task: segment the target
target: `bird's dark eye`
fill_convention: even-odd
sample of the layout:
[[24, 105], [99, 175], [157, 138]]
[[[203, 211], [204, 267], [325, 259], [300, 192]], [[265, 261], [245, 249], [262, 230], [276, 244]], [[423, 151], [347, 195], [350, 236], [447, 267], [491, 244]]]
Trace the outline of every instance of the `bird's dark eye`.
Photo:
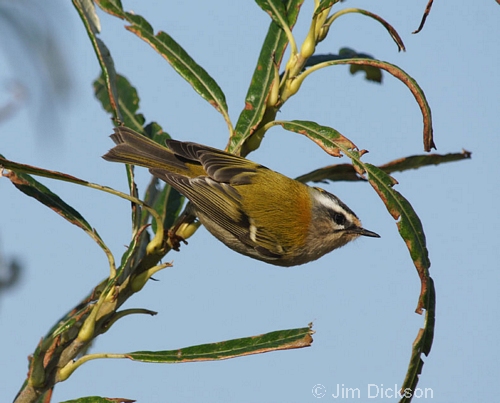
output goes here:
[[332, 216], [333, 221], [338, 225], [342, 225], [341, 226], [345, 225], [346, 221], [346, 217], [343, 214], [339, 213], [333, 213]]

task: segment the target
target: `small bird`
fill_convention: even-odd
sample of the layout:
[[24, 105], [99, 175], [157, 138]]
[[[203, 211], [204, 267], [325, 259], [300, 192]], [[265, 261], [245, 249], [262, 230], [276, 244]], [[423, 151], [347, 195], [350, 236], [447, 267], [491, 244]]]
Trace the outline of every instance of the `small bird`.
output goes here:
[[102, 157], [107, 161], [119, 162], [147, 167], [152, 175], [165, 181], [191, 201], [195, 214], [210, 233], [231, 249], [249, 257], [279, 266], [295, 266], [315, 260], [361, 236], [380, 237], [376, 233], [364, 229], [354, 212], [334, 195], [322, 189], [306, 185], [244, 158], [217, 149], [194, 143], [166, 139], [166, 147], [124, 126], [115, 128], [111, 138], [117, 145]]

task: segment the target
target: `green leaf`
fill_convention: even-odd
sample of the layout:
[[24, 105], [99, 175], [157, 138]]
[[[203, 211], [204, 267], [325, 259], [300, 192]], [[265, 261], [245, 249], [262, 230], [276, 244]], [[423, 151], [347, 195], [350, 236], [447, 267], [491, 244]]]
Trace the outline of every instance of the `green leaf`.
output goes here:
[[220, 360], [227, 359], [248, 355], [264, 353], [273, 351], [298, 348], [309, 347], [313, 341], [311, 336], [313, 332], [310, 327], [277, 331], [261, 335], [215, 343], [201, 345], [167, 351], [139, 351], [125, 354], [125, 357], [136, 361], [160, 363], [173, 363]]
[[[98, 31], [94, 29], [91, 20], [91, 16], [96, 13], [93, 2], [89, 0], [73, 0], [73, 3], [79, 14], [85, 26], [101, 68], [102, 73], [101, 77], [102, 83], [94, 83], [95, 86], [100, 84], [101, 89], [95, 88], [98, 97], [106, 110], [111, 113], [116, 122], [123, 122], [124, 118], [120, 106], [120, 100], [117, 87], [117, 75], [114, 66], [114, 62], [108, 49], [102, 40], [96, 37]], [[104, 6], [108, 8], [108, 12], [113, 15], [119, 15], [124, 14], [120, 0], [104, 0]], [[132, 167], [126, 166], [130, 194], [136, 197], [136, 188], [134, 182], [134, 177]], [[136, 212], [137, 208], [132, 206], [132, 223], [134, 230], [137, 230], [137, 225], [139, 216]], [[130, 120], [132, 115], [125, 113], [125, 117], [128, 124], [131, 124]], [[91, 7], [93, 14], [89, 14], [86, 10]], [[131, 126], [138, 130], [137, 123]], [[136, 116], [138, 121], [141, 121], [140, 116]], [[81, 3], [90, 5], [83, 7]], [[124, 112], [128, 111], [126, 108]]]
[[[145, 194], [145, 202], [156, 210], [162, 219], [163, 227], [167, 229], [171, 227], [178, 217], [184, 204], [185, 198], [176, 190], [164, 182], [152, 177]], [[142, 225], [146, 225], [148, 223], [150, 215], [147, 211], [143, 211], [142, 222], [141, 220]], [[153, 219], [152, 228], [155, 233], [157, 229], [157, 224]]]
[[[143, 127], [145, 120], [144, 116], [138, 112], [139, 106], [139, 97], [137, 91], [123, 75], [116, 75], [116, 87], [118, 104], [122, 117], [122, 123], [126, 126], [143, 133]], [[110, 102], [109, 92], [106, 83], [104, 73], [102, 73], [100, 77], [93, 83], [95, 95], [105, 110], [113, 115], [113, 107]]]
[[431, 110], [424, 93], [416, 81], [400, 68], [389, 63], [376, 60], [364, 59], [351, 59], [344, 61], [338, 61], [337, 64], [350, 64], [367, 65], [383, 69], [387, 71], [404, 83], [414, 96], [421, 110], [423, 119], [423, 136], [424, 150], [429, 152], [432, 148], [436, 148], [433, 138], [433, 132]]
[[[382, 82], [382, 70], [378, 67], [367, 65], [360, 65], [350, 64], [350, 73], [353, 75], [359, 71], [365, 72], [365, 76], [366, 80], [375, 82], [380, 83]], [[342, 48], [339, 52], [340, 59], [359, 58], [366, 58], [373, 59], [373, 57], [369, 55], [363, 53], [359, 53], [351, 49], [347, 48]]]
[[[412, 34], [416, 34], [420, 32], [423, 28], [425, 24], [425, 22], [428, 16], [429, 15], [433, 4], [433, 0], [428, 0], [426, 7], [419, 26], [417, 29], [418, 30], [413, 31]], [[498, 0], [495, 1], [500, 4], [500, 1]]]
[[122, 117], [118, 105], [118, 95], [116, 87], [116, 73], [113, 60], [109, 51], [103, 41], [96, 36], [99, 31], [100, 27], [96, 26], [96, 17], [95, 8], [92, 1], [88, 0], [73, 0], [73, 3], [78, 12], [87, 31], [87, 33], [90, 39], [102, 70], [105, 84], [109, 95], [111, 109], [113, 113], [114, 118], [121, 121]]
[[[451, 153], [443, 155], [437, 154], [428, 154], [411, 156], [395, 160], [378, 167], [389, 175], [393, 172], [410, 170], [432, 165], [436, 165], [463, 160], [471, 158], [471, 153], [465, 150], [460, 153]], [[344, 181], [364, 181], [365, 179], [357, 174], [354, 168], [351, 164], [337, 164], [318, 169], [297, 177], [296, 180], [304, 183], [311, 182]]]
[[132, 272], [136, 273], [145, 271], [149, 268], [142, 264], [139, 271], [139, 263], [147, 254], [146, 248], [151, 240], [151, 234], [146, 230], [148, 226], [144, 225], [136, 230], [126, 250], [122, 255], [120, 265], [117, 270], [117, 275], [119, 276], [123, 275], [127, 276]]
[[[425, 297], [430, 264], [424, 231], [420, 220], [410, 203], [400, 193], [392, 188], [397, 182], [383, 171], [375, 166], [367, 163], [362, 163], [361, 166], [368, 174], [368, 180], [384, 203], [391, 216], [396, 220], [399, 232], [406, 244], [418, 273], [421, 280], [421, 292], [416, 311], [422, 314], [422, 309], [426, 308], [425, 303]], [[359, 161], [353, 161], [355, 164]]]
[[318, 7], [316, 9], [314, 14], [316, 15], [320, 13], [328, 8], [330, 8], [337, 3], [341, 1], [342, 0], [321, 0]]
[[84, 397], [76, 399], [68, 400], [60, 403], [132, 403], [136, 401], [137, 400], [133, 400], [124, 398], [108, 398], [97, 396], [87, 396], [89, 397]]
[[363, 181], [364, 179], [357, 174], [352, 164], [338, 164], [320, 168], [300, 176], [294, 179], [303, 183], [313, 182], [318, 183], [326, 183], [329, 181], [337, 182], [338, 181], [345, 181], [352, 182]]
[[[358, 53], [351, 49], [347, 48], [343, 48], [339, 50], [339, 54], [324, 54], [314, 55], [309, 58], [306, 63], [304, 67], [311, 67], [323, 63], [331, 61], [347, 59], [354, 58], [368, 58], [373, 59], [373, 57], [367, 54], [363, 53]], [[380, 83], [382, 82], [382, 70], [379, 68], [371, 66], [359, 65], [350, 65], [350, 73], [354, 75], [357, 71], [364, 71], [366, 80], [375, 82]]]
[[[435, 297], [435, 290], [433, 280], [429, 276], [427, 288], [426, 315], [424, 324], [424, 328], [420, 328], [416, 338], [413, 343], [410, 361], [404, 381], [401, 387], [402, 390], [408, 390], [415, 391], [424, 362], [421, 357], [423, 352], [427, 357], [430, 352], [434, 336], [435, 322], [435, 306], [436, 302]], [[412, 397], [404, 395], [400, 402], [401, 403], [409, 403]]]
[[94, 4], [91, 0], [73, 0], [73, 4], [79, 13], [87, 29], [91, 32], [95, 34], [100, 32], [101, 26], [99, 18], [96, 12]]
[[123, 18], [125, 12], [124, 12], [122, 4], [120, 0], [97, 0], [96, 2], [99, 6], [102, 9], [108, 13], [117, 17], [122, 18]]
[[398, 51], [405, 51], [405, 47], [403, 42], [401, 38], [398, 33], [392, 25], [379, 16], [366, 10], [361, 9], [357, 8], [348, 8], [339, 11], [330, 16], [326, 22], [324, 26], [327, 29], [329, 29], [333, 22], [339, 17], [346, 14], [353, 13], [358, 13], [369, 17], [381, 23], [391, 36], [394, 41], [398, 47]]
[[171, 136], [166, 132], [163, 129], [157, 122], [151, 122], [145, 126], [143, 130], [147, 137], [148, 137], [159, 144], [163, 146], [167, 145], [166, 144], [166, 140], [171, 139]]
[[381, 23], [388, 32], [398, 47], [398, 51], [406, 51], [405, 46], [400, 36], [394, 27], [382, 18], [379, 16], [366, 10], [360, 9], [354, 9], [354, 12], [356, 12], [372, 18]]
[[287, 13], [284, 5], [282, 0], [256, 0], [256, 2], [262, 9], [268, 13], [275, 23], [283, 29], [287, 22]]
[[[133, 196], [128, 195], [105, 186], [95, 184], [60, 172], [47, 170], [19, 163], [5, 159], [0, 156], [0, 168], [10, 169], [12, 171], [3, 174], [13, 181], [18, 181], [23, 184], [23, 174], [32, 174], [72, 183], [88, 187], [113, 194], [148, 209], [156, 221], [162, 221], [161, 217], [152, 209], [140, 200]], [[115, 268], [113, 255], [104, 244], [94, 229], [91, 228], [89, 224], [79, 223], [82, 227], [101, 247], [105, 252], [110, 263], [111, 273], [112, 278], [115, 274]], [[140, 270], [146, 270], [155, 265], [161, 257], [155, 250], [145, 255], [140, 264]], [[155, 243], [160, 245], [162, 241], [162, 233], [157, 233]], [[137, 228], [134, 235], [139, 236], [144, 229]], [[56, 198], [54, 202], [49, 199], [48, 203], [55, 203], [55, 208], [59, 209]], [[43, 189], [39, 197], [45, 197]], [[26, 192], [32, 192], [32, 189], [27, 189]], [[77, 219], [75, 224], [78, 225]]]
[[189, 55], [169, 34], [161, 31], [155, 35], [152, 27], [142, 16], [129, 13], [125, 13], [123, 17], [131, 24], [125, 28], [136, 35], [147, 43], [169, 62], [179, 75], [185, 79], [195, 90], [199, 94], [221, 113], [224, 117], [228, 126], [232, 133], [232, 125], [229, 118], [227, 105], [224, 93], [213, 78], [198, 64]]
[[355, 144], [335, 130], [335, 129], [320, 125], [314, 122], [294, 120], [296, 121], [276, 121], [272, 123], [275, 125], [281, 125], [284, 129], [305, 135], [319, 145], [324, 151], [333, 156], [337, 157], [341, 157], [341, 152], [348, 155], [350, 151], [357, 149]]
[[401, 158], [379, 166], [380, 169], [389, 174], [393, 172], [410, 170], [432, 165], [436, 165], [469, 159], [471, 158], [471, 152], [464, 150], [460, 153], [436, 154], [432, 154], [418, 155]]
[[[111, 253], [97, 232], [83, 217], [78, 211], [65, 202], [48, 188], [27, 174], [18, 169], [22, 167], [35, 170], [36, 168], [6, 160], [3, 156], [0, 156], [0, 167], [11, 170], [3, 175], [11, 181], [15, 187], [27, 195], [34, 198], [57, 213], [71, 223], [82, 229], [100, 246], [109, 257]], [[69, 179], [76, 180], [76, 178], [66, 175]], [[46, 171], [49, 172], [56, 173], [51, 171]]]
[[164, 228], [170, 228], [174, 223], [176, 219], [179, 215], [184, 204], [185, 198], [177, 190], [173, 188], [169, 185], [165, 184], [156, 202], [153, 206], [163, 219]]
[[[113, 61], [110, 52], [102, 40], [96, 36], [99, 30], [95, 28], [96, 24], [94, 21], [96, 17], [95, 8], [93, 2], [89, 0], [73, 0], [73, 4], [77, 10], [89, 36], [102, 71], [101, 78], [94, 82], [95, 94], [101, 102], [105, 110], [112, 114], [115, 122], [123, 122], [125, 118], [126, 124], [137, 130], [142, 129], [143, 117], [140, 115], [131, 114], [130, 111], [134, 109], [130, 102], [129, 96], [137, 98], [136, 102], [138, 105], [138, 99], [136, 91], [128, 83], [123, 77], [117, 77]], [[121, 15], [123, 11], [120, 0], [111, 0], [109, 1], [104, 1], [109, 13], [113, 15]], [[126, 168], [130, 194], [137, 198], [137, 196], [132, 167], [128, 166]], [[135, 231], [138, 229], [139, 214], [137, 214], [137, 207], [132, 206], [132, 225]], [[124, 104], [124, 100], [119, 97], [118, 85], [121, 86], [121, 96], [129, 102]]]
[[299, 75], [297, 79], [301, 82], [309, 75], [318, 70], [325, 67], [344, 64], [370, 66], [382, 69], [386, 71], [404, 83], [414, 96], [421, 110], [423, 118], [423, 136], [424, 150], [429, 152], [432, 148], [436, 148], [433, 139], [433, 132], [431, 110], [423, 91], [415, 80], [400, 68], [389, 63], [368, 58], [349, 58], [351, 59], [339, 60], [334, 60], [318, 64], [308, 69]]
[[349, 69], [350, 73], [353, 75], [360, 71], [365, 73], [365, 79], [368, 81], [376, 82], [377, 83], [381, 83], [382, 81], [382, 71], [376, 67], [363, 65], [351, 65]]
[[[230, 139], [227, 149], [231, 152], [239, 152], [242, 148], [244, 144], [257, 129], [262, 122], [266, 111], [266, 102], [269, 96], [273, 82], [275, 78], [276, 70], [280, 64], [288, 42], [287, 36], [280, 26], [273, 21], [270, 25], [268, 32], [264, 41], [245, 101], [245, 107], [240, 114], [238, 121], [236, 125], [234, 134]], [[287, 10], [288, 24], [291, 29], [295, 24], [303, 0], [289, 0], [286, 8]], [[275, 112], [265, 120], [269, 121], [274, 119], [276, 112]], [[241, 155], [247, 155], [244, 151]]]
[[77, 329], [74, 325], [78, 325], [78, 328], [82, 325], [82, 318], [86, 318], [92, 308], [89, 305], [90, 299], [86, 300], [88, 301], [83, 301], [79, 304], [78, 309], [74, 309], [69, 312], [62, 318], [48, 331], [44, 337], [44, 340], [52, 340], [58, 336], [64, 334], [72, 329]]

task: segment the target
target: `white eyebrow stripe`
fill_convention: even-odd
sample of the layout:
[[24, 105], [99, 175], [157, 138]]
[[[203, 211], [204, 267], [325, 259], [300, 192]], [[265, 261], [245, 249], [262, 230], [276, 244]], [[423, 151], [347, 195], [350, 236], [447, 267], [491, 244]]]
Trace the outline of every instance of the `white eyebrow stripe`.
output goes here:
[[314, 197], [319, 205], [321, 205], [330, 210], [344, 214], [348, 217], [352, 217], [358, 219], [357, 215], [344, 203], [336, 196], [330, 193], [323, 191], [319, 188], [316, 188], [317, 192], [313, 192]]
[[328, 196], [320, 192], [314, 192], [314, 198], [315, 196], [317, 202], [322, 205], [336, 211], [346, 212], [335, 200]]

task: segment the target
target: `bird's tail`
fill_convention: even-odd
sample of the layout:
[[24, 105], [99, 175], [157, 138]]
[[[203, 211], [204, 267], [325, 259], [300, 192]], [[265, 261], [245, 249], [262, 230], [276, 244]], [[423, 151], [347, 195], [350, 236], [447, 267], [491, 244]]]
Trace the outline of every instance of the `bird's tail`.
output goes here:
[[189, 169], [174, 153], [167, 148], [140, 134], [124, 126], [119, 126], [114, 129], [114, 133], [110, 136], [117, 145], [109, 150], [103, 157], [106, 161], [119, 162], [141, 166], [149, 168], [158, 168], [182, 174], [186, 174]]

